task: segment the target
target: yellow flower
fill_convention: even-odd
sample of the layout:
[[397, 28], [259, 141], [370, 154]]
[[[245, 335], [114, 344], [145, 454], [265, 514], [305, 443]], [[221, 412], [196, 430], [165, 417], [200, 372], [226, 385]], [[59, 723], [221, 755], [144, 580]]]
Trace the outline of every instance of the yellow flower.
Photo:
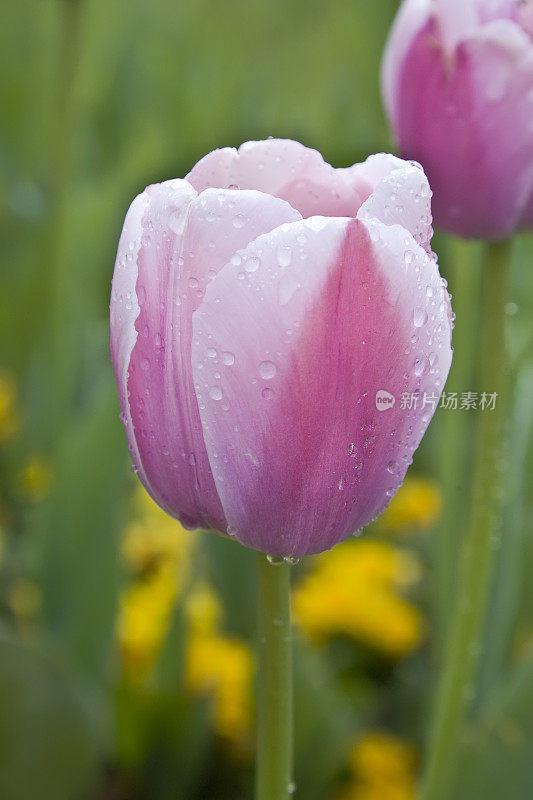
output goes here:
[[418, 562], [412, 554], [384, 542], [369, 541], [345, 542], [317, 560], [314, 570], [304, 577], [294, 591], [293, 597], [295, 617], [304, 630], [318, 643], [337, 635], [349, 636], [376, 648], [391, 657], [401, 657], [418, 647], [424, 632], [423, 618], [419, 609], [400, 595], [399, 590], [414, 583], [419, 577], [420, 571]]
[[[122, 555], [127, 566], [137, 576], [122, 597], [117, 627], [117, 633], [125, 671], [129, 678], [142, 682], [154, 667], [169, 629], [173, 611], [185, 588], [196, 538], [161, 510], [141, 487], [135, 497], [136, 517], [125, 529], [122, 545]], [[248, 742], [252, 718], [252, 703], [253, 657], [249, 647], [242, 639], [222, 634], [223, 608], [216, 591], [206, 581], [197, 581], [184, 599], [186, 628], [185, 659], [185, 686], [192, 695], [211, 697], [213, 726], [217, 734], [241, 749]]]
[[11, 586], [8, 595], [8, 601], [14, 613], [17, 617], [25, 619], [35, 617], [41, 606], [41, 593], [39, 587], [32, 581], [24, 578], [20, 578]]
[[241, 745], [249, 735], [252, 721], [252, 685], [254, 666], [252, 653], [246, 643], [236, 637], [199, 633], [192, 633], [188, 643], [186, 658], [186, 685], [192, 693], [198, 695], [209, 694], [212, 699], [213, 724], [216, 731], [220, 736], [237, 745]]
[[384, 530], [395, 531], [405, 529], [428, 529], [434, 526], [439, 519], [442, 509], [442, 495], [439, 485], [430, 479], [421, 477], [411, 477], [406, 479], [396, 495], [392, 499], [389, 505], [377, 522]]
[[183, 528], [180, 523], [166, 514], [152, 499], [140, 484], [136, 491], [134, 501], [137, 516], [125, 529], [122, 542], [122, 555], [125, 563], [131, 571], [140, 572], [156, 567], [163, 562], [173, 563], [183, 573], [188, 566], [194, 545], [194, 536]]
[[377, 731], [368, 733], [354, 743], [350, 756], [350, 765], [353, 779], [338, 800], [415, 800], [417, 753], [412, 745], [395, 736], [384, 732]]
[[203, 635], [213, 634], [220, 629], [223, 616], [223, 611], [220, 600], [214, 590], [205, 582], [199, 582], [193, 587], [186, 600], [186, 611], [188, 624], [192, 633], [205, 634]]
[[18, 485], [22, 495], [27, 502], [33, 503], [37, 503], [43, 500], [49, 493], [53, 480], [53, 473], [49, 463], [40, 454], [35, 454], [28, 459], [25, 465], [20, 471], [18, 475]]
[[5, 444], [11, 440], [16, 433], [20, 425], [20, 418], [16, 408], [17, 392], [16, 382], [11, 374], [4, 370], [0, 370], [0, 445]]
[[167, 632], [172, 612], [178, 591], [178, 587], [175, 570], [170, 565], [165, 565], [132, 584], [121, 600], [117, 630], [125, 671], [132, 680], [142, 680], [146, 677], [156, 660]]

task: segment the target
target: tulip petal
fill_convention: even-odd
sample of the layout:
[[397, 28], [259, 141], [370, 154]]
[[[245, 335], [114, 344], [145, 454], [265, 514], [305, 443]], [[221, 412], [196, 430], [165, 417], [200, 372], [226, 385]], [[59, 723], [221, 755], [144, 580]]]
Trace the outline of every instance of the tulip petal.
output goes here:
[[395, 170], [405, 168], [409, 163], [391, 154], [383, 153], [370, 155], [365, 162], [359, 163], [339, 171], [343, 173], [347, 181], [352, 184], [363, 201], [367, 200], [381, 180], [386, 177]]
[[357, 187], [346, 180], [342, 169], [337, 170], [325, 162], [319, 152], [291, 140], [270, 139], [263, 141], [254, 141], [243, 144], [239, 149], [225, 148], [209, 154], [200, 161], [187, 176], [187, 180], [200, 191], [209, 186], [225, 188], [233, 184], [241, 189], [256, 189], [286, 200], [305, 217], [318, 214], [330, 216], [355, 216], [362, 200], [357, 191]]
[[434, 192], [433, 212], [439, 226], [467, 237], [498, 239], [527, 223], [527, 207], [530, 202], [533, 183], [533, 138], [531, 132], [531, 120], [533, 112], [533, 51], [529, 38], [517, 24], [506, 19], [485, 24], [472, 38], [459, 43], [452, 63], [437, 45], [438, 31], [435, 20], [429, 22], [413, 39], [403, 62], [395, 62], [395, 82], [393, 118], [402, 154], [407, 158], [414, 157], [423, 164]]
[[481, 19], [478, 0], [434, 0], [435, 13], [442, 42], [448, 53], [452, 53], [459, 42], [475, 34], [480, 25]]
[[134, 199], [127, 213], [119, 243], [112, 283], [110, 310], [110, 342], [111, 354], [118, 387], [122, 419], [126, 428], [128, 443], [134, 466], [144, 484], [147, 483], [134, 435], [127, 389], [127, 384], [130, 356], [137, 339], [137, 332], [135, 328], [135, 321], [140, 311], [135, 290], [137, 278], [137, 258], [141, 244], [142, 230], [142, 220], [149, 201], [148, 195], [145, 191]]
[[383, 96], [388, 115], [395, 125], [397, 121], [396, 112], [397, 105], [396, 98], [399, 66], [403, 63], [408, 54], [409, 48], [413, 39], [427, 24], [431, 16], [432, 8], [432, 0], [404, 0], [393, 22], [386, 48], [383, 56], [381, 77]]
[[379, 182], [374, 191], [362, 206], [357, 215], [360, 219], [369, 219], [376, 218], [388, 225], [398, 224], [405, 228], [412, 234], [415, 241], [427, 251], [431, 253], [431, 239], [433, 234], [431, 210], [431, 193], [429, 183], [420, 165], [405, 166], [405, 162], [401, 162], [404, 166], [391, 172]]
[[[241, 262], [227, 264], [208, 287], [204, 299], [193, 316], [193, 371], [208, 456], [230, 531], [245, 545], [278, 556], [300, 556], [325, 550], [374, 518], [385, 506], [398, 487], [433, 413], [431, 405], [421, 403], [424, 391], [436, 403], [451, 364], [449, 301], [435, 263], [403, 228], [373, 220], [320, 218], [285, 225], [255, 240], [240, 254]], [[377, 395], [383, 391], [396, 399], [393, 406], [379, 411]], [[421, 395], [418, 408], [403, 408], [402, 393]]]
[[255, 191], [207, 190], [198, 196], [187, 181], [172, 181], [147, 189], [148, 201], [142, 220], [143, 233], [135, 267], [137, 271], [135, 291], [139, 309], [135, 322], [137, 337], [130, 355], [127, 387], [133, 431], [147, 488], [159, 504], [189, 527], [225, 528], [226, 524], [207, 458], [192, 378], [191, 356], [192, 314], [201, 301], [207, 285], [236, 250], [245, 247], [249, 240], [283, 223], [302, 218], [287, 203]]

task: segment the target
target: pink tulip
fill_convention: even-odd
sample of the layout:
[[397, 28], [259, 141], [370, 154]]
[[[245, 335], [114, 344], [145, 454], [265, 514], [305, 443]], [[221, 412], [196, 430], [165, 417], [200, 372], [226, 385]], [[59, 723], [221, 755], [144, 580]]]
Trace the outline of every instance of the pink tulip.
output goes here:
[[383, 62], [383, 88], [386, 105], [403, 156], [419, 160], [428, 175], [434, 194], [433, 211], [436, 222], [444, 229], [467, 238], [501, 239], [518, 229], [533, 225], [533, 3], [526, 4], [521, 0], [404, 0], [392, 30]]
[[[216, 529], [250, 547], [276, 556], [295, 557], [326, 550], [375, 518], [397, 490], [432, 415], [451, 363], [451, 314], [448, 295], [431, 252], [430, 189], [422, 169], [389, 155], [373, 155], [363, 164], [335, 171], [318, 153], [292, 141], [270, 140], [214, 151], [201, 160], [187, 177], [148, 187], [130, 206], [118, 250], [111, 299], [111, 349], [133, 463], [146, 489], [163, 508], [189, 528]], [[405, 396], [414, 405], [411, 393], [419, 393], [417, 408], [405, 408]]]

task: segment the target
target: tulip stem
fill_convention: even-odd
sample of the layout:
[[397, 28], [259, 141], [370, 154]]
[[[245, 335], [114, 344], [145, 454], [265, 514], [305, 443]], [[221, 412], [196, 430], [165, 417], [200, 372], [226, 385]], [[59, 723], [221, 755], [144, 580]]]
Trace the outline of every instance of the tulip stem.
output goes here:
[[486, 262], [483, 267], [480, 334], [478, 352], [480, 390], [489, 394], [498, 393], [494, 410], [478, 409], [477, 418], [469, 527], [464, 543], [458, 592], [445, 649], [443, 668], [437, 692], [434, 721], [430, 739], [427, 767], [422, 794], [423, 800], [450, 800], [453, 796], [453, 783], [464, 734], [465, 723], [474, 698], [491, 589], [494, 555], [500, 530], [502, 507], [502, 478], [505, 436], [507, 354], [505, 344], [505, 305], [508, 294], [511, 249], [510, 242], [490, 244]]
[[258, 723], [256, 785], [256, 800], [288, 800], [292, 794], [293, 726], [292, 644], [290, 609], [290, 566], [284, 562], [271, 564], [263, 554], [259, 554], [258, 573]]

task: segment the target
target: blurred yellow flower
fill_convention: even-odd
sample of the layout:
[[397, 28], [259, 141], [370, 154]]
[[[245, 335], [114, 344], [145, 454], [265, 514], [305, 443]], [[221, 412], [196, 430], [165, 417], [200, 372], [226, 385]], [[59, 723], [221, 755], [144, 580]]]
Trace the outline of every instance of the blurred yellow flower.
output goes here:
[[316, 561], [314, 569], [296, 585], [293, 595], [295, 618], [303, 628], [317, 643], [338, 635], [350, 636], [379, 650], [391, 657], [403, 657], [419, 645], [424, 631], [423, 617], [419, 609], [400, 595], [398, 591], [418, 581], [420, 574], [419, 562], [413, 554], [384, 542], [364, 540], [343, 543]]
[[388, 531], [400, 531], [406, 529], [427, 529], [433, 527], [439, 519], [442, 509], [442, 495], [439, 485], [430, 479], [422, 477], [411, 477], [406, 479], [397, 493], [392, 499], [388, 507], [378, 519], [379, 526]]
[[179, 522], [166, 514], [152, 499], [140, 484], [135, 493], [134, 502], [136, 517], [125, 529], [122, 541], [121, 551], [124, 562], [131, 571], [139, 573], [156, 567], [162, 563], [173, 563], [181, 574], [187, 569], [195, 543], [194, 535], [183, 528]]
[[143, 680], [153, 666], [165, 637], [178, 591], [176, 572], [172, 565], [163, 565], [156, 570], [134, 582], [122, 597], [117, 626], [118, 637], [126, 673], [132, 680]]
[[0, 370], [0, 445], [5, 444], [11, 440], [16, 433], [20, 425], [20, 418], [16, 407], [17, 393], [17, 388], [15, 380], [11, 374], [4, 370]]
[[53, 482], [53, 471], [48, 461], [41, 454], [34, 454], [29, 458], [24, 466], [19, 472], [17, 478], [17, 482], [20, 493], [27, 502], [33, 503], [37, 503], [45, 499], [49, 492]]
[[376, 731], [364, 735], [354, 743], [350, 757], [350, 768], [354, 778], [337, 800], [415, 800], [417, 752], [412, 745], [395, 736], [384, 732]]
[[223, 616], [223, 609], [219, 598], [213, 588], [207, 583], [203, 581], [199, 581], [193, 588], [186, 599], [186, 613], [188, 625], [192, 633], [205, 634], [213, 634], [220, 629]]
[[190, 692], [198, 695], [209, 694], [212, 699], [213, 724], [218, 735], [237, 745], [243, 744], [249, 735], [252, 723], [252, 686], [254, 667], [253, 655], [246, 643], [237, 637], [200, 633], [192, 633], [189, 639], [186, 656], [186, 684]]
[[[136, 577], [122, 596], [117, 628], [117, 632], [125, 673], [129, 679], [141, 683], [146, 679], [157, 660], [169, 628], [174, 607], [185, 590], [196, 540], [194, 536], [162, 511], [140, 486], [135, 497], [135, 519], [125, 528], [121, 551], [126, 566]], [[224, 611], [220, 599], [212, 586], [201, 579], [193, 585], [184, 600], [186, 629], [185, 660], [185, 684], [188, 691], [197, 696], [211, 697], [213, 726], [218, 735], [237, 747], [244, 747], [249, 737], [252, 721], [252, 686], [254, 665], [251, 650], [243, 640], [222, 633]]]
[[11, 608], [16, 616], [22, 619], [30, 619], [36, 616], [41, 606], [41, 592], [38, 586], [31, 580], [24, 578], [18, 578], [10, 588], [8, 592], [8, 601]]

